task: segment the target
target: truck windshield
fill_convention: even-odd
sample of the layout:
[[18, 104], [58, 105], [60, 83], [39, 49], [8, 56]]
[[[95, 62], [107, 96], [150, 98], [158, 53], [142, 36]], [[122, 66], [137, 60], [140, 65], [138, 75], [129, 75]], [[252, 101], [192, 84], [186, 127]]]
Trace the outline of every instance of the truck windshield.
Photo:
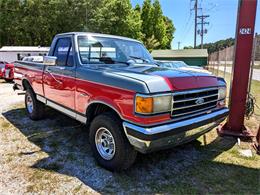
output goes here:
[[138, 42], [115, 38], [102, 37], [96, 36], [92, 36], [79, 36], [78, 39], [79, 54], [81, 59], [82, 64], [114, 64], [119, 63], [128, 64], [132, 61], [139, 63], [154, 63], [152, 58], [150, 54], [142, 44]]

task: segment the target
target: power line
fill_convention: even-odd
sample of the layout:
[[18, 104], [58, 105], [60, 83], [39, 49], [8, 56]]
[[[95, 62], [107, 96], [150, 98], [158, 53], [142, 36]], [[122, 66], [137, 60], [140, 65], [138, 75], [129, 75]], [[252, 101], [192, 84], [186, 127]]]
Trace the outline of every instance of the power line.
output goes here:
[[182, 40], [186, 39], [187, 32], [191, 31], [190, 30], [190, 23], [192, 14], [191, 7], [191, 3], [190, 5], [190, 11], [189, 15], [186, 15], [186, 20], [185, 20], [186, 22], [182, 27], [180, 32], [182, 32], [182, 36], [181, 36], [180, 40]]
[[186, 39], [188, 34], [189, 34], [190, 31], [193, 24], [193, 22], [191, 22], [186, 32], [182, 33], [184, 34], [182, 41], [183, 42], [185, 42]]
[[183, 26], [181, 30], [181, 32], [185, 32], [190, 21], [192, 14], [191, 9], [190, 12], [189, 17], [187, 14], [186, 17], [186, 21], [185, 19], [186, 22]]
[[193, 24], [192, 20], [193, 21], [192, 19], [191, 21], [192, 13], [190, 10], [190, 14], [188, 19], [182, 31], [181, 30], [182, 34], [182, 35], [180, 39], [180, 41], [181, 39], [183, 43], [184, 41], [185, 40], [186, 40], [188, 34], [189, 34], [191, 27]]

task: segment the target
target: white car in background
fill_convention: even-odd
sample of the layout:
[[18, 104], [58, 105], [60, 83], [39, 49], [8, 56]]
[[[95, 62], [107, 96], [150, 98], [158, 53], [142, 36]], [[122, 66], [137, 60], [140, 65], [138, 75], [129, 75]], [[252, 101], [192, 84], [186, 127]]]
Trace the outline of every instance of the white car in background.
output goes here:
[[27, 56], [23, 58], [22, 61], [32, 62], [36, 62], [41, 63], [43, 62], [43, 56]]
[[161, 67], [173, 69], [179, 69], [189, 71], [201, 72], [211, 74], [213, 74], [207, 70], [206, 71], [203, 67], [197, 66], [191, 66], [186, 64], [185, 62], [181, 61], [156, 61], [157, 64]]

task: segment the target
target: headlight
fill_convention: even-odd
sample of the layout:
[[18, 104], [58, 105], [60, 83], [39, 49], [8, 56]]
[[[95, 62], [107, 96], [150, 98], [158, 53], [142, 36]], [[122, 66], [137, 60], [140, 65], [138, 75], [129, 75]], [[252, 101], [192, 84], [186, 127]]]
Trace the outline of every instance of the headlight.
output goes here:
[[221, 100], [226, 98], [226, 87], [219, 87], [218, 94], [218, 100]]
[[171, 110], [172, 102], [172, 95], [154, 95], [156, 96], [142, 95], [138, 94], [136, 95], [135, 104], [135, 112], [141, 114], [154, 114], [159, 113], [168, 112]]

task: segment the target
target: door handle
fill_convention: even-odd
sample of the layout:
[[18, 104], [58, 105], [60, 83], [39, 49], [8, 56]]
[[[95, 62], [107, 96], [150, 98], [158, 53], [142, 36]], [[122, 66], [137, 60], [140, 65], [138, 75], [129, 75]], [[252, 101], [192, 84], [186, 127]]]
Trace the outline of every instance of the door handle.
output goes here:
[[86, 97], [87, 95], [88, 94], [82, 93], [80, 93], [80, 96]]
[[46, 69], [46, 72], [50, 74], [51, 76], [57, 83], [62, 84], [63, 82], [55, 78], [55, 77], [51, 72]]

